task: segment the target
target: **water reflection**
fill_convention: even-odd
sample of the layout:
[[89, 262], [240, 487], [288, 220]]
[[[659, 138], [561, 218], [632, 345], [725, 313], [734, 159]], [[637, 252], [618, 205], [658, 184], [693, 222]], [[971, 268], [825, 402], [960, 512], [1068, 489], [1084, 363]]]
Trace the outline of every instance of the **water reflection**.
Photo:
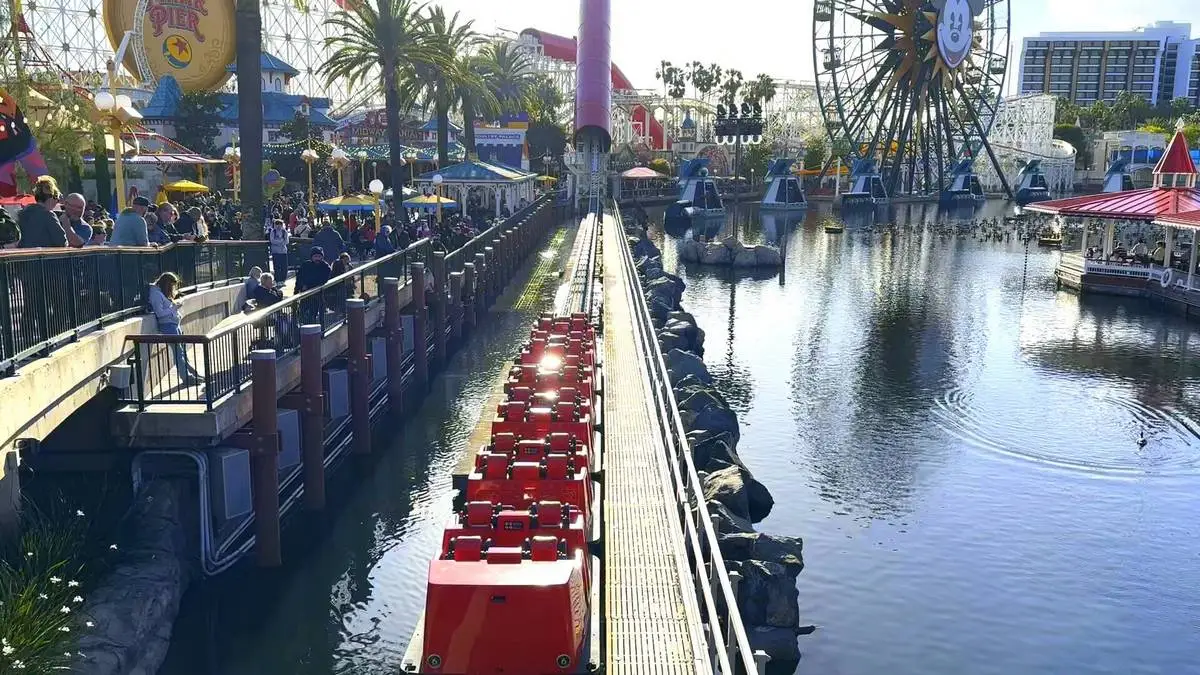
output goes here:
[[[728, 219], [676, 233], [650, 232], [663, 242], [664, 263], [689, 283], [683, 300], [710, 337], [706, 359], [713, 371], [735, 374], [717, 382], [737, 399], [743, 432], [739, 452], [777, 499], [765, 530], [805, 537], [808, 568], [800, 580], [802, 612], [822, 629], [802, 643], [801, 673], [1041, 675], [1195, 672], [1200, 640], [1194, 621], [1200, 610], [1200, 548], [1193, 530], [1200, 512], [1200, 368], [1194, 357], [1200, 345], [1196, 324], [1121, 300], [1081, 297], [1055, 288], [1052, 271], [1059, 253], [1026, 246], [1015, 237], [985, 238], [971, 224], [1011, 214], [1008, 205], [989, 203], [978, 211], [941, 213], [935, 205], [907, 204], [849, 214], [844, 235], [825, 234], [819, 223], [830, 207], [816, 202], [802, 217], [743, 209]], [[676, 263], [672, 242], [680, 237], [729, 237], [781, 246], [787, 265], [780, 275], [738, 278], [725, 270]]]

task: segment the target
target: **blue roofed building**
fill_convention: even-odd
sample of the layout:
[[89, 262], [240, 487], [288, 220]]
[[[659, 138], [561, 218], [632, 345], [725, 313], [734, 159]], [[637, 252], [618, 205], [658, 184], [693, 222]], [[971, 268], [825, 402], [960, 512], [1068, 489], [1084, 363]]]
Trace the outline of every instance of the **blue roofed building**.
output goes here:
[[[279, 58], [264, 52], [261, 57], [263, 120], [263, 142], [268, 143], [281, 141], [280, 126], [294, 119], [297, 114], [308, 115], [311, 124], [321, 129], [325, 140], [331, 140], [336, 124], [328, 115], [332, 104], [328, 98], [311, 97], [290, 92], [290, 82], [300, 72]], [[145, 126], [168, 137], [174, 137], [174, 123], [182, 93], [178, 84], [172, 76], [163, 76], [149, 102], [141, 111]], [[218, 136], [214, 143], [217, 148], [229, 145], [238, 131], [239, 102], [236, 92], [220, 92], [219, 96], [224, 107], [219, 114], [221, 122]], [[229, 71], [236, 72], [236, 67], [230, 64]]]

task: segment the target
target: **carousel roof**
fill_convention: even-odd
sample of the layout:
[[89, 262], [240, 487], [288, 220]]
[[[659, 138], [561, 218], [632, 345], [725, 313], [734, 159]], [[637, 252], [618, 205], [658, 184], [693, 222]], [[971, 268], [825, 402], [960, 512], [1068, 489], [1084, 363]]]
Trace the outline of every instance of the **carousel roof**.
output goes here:
[[1155, 224], [1182, 227], [1195, 230], [1200, 228], [1200, 210], [1163, 216], [1155, 220]]
[[[1194, 177], [1197, 171], [1183, 134], [1177, 130], [1154, 171], [1155, 187], [1124, 191], [1080, 196], [1029, 204], [1026, 208], [1031, 211], [1069, 217], [1148, 220], [1200, 210], [1200, 188], [1195, 187]], [[1187, 186], [1176, 186], [1164, 182], [1167, 176], [1182, 176], [1186, 178]]]
[[1127, 191], [1087, 195], [1034, 203], [1024, 207], [1031, 211], [1069, 217], [1148, 220], [1164, 216], [1200, 210], [1200, 188], [1163, 188], [1153, 187]]

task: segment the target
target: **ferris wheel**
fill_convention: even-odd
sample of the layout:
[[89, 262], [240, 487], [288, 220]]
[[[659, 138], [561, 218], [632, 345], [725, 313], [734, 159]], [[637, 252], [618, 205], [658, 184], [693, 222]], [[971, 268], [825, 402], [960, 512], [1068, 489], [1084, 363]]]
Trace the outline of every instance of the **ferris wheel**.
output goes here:
[[935, 194], [949, 185], [955, 165], [972, 162], [981, 151], [999, 167], [986, 138], [1000, 105], [1008, 65], [1010, 16], [1009, 0], [818, 0], [814, 5], [814, 57], [817, 75], [817, 95], [826, 129], [835, 146], [847, 144], [852, 157], [875, 160], [887, 193]]

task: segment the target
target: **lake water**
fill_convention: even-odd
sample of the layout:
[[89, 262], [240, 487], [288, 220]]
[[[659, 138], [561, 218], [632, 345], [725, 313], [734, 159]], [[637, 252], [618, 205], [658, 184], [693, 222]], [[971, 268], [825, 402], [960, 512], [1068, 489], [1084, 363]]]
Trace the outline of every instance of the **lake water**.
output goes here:
[[[842, 235], [825, 235], [814, 210], [806, 225], [744, 209], [726, 225], [751, 240], [770, 239], [787, 245], [784, 278], [685, 268], [685, 304], [708, 334], [706, 359], [742, 419], [741, 455], [776, 497], [776, 507], [761, 529], [805, 538], [807, 567], [799, 581], [802, 616], [819, 629], [800, 641], [805, 656], [797, 672], [818, 675], [1200, 674], [1200, 364], [1200, 326], [1128, 304], [1056, 291], [1051, 276], [1057, 253], [906, 227], [888, 235], [855, 223]], [[426, 572], [450, 508], [450, 475], [488, 396], [501, 360], [510, 357], [558, 284], [551, 274], [523, 310], [499, 314], [459, 353], [423, 408], [373, 459], [345, 466], [331, 482], [331, 506], [323, 521], [302, 516], [287, 529], [283, 570], [241, 569], [188, 594], [164, 675], [394, 674], [422, 606]], [[896, 217], [907, 222], [932, 222], [935, 212], [919, 207], [904, 207]], [[569, 249], [569, 238], [545, 253], [552, 259]], [[667, 268], [676, 268], [673, 245], [665, 245]], [[671, 240], [656, 226], [651, 236]]]
[[[749, 206], [700, 232], [666, 234], [656, 225], [650, 232], [664, 250], [665, 267], [686, 279], [685, 306], [707, 333], [705, 360], [742, 420], [741, 456], [775, 496], [776, 506], [760, 530], [805, 538], [806, 568], [799, 581], [802, 618], [818, 630], [800, 641], [804, 657], [797, 672], [825, 675], [922, 675], [1200, 673], [1200, 334], [1200, 325], [1128, 301], [1080, 296], [1056, 289], [1052, 273], [1059, 254], [1011, 240], [996, 242], [951, 234], [932, 206], [904, 206], [874, 220], [902, 223], [892, 231], [860, 216], [840, 236], [824, 233], [816, 204], [806, 216], [761, 215]], [[782, 275], [750, 275], [677, 264], [674, 243], [679, 237], [719, 234], [783, 244], [787, 265]], [[1003, 206], [990, 203], [977, 217], [999, 217]]]

